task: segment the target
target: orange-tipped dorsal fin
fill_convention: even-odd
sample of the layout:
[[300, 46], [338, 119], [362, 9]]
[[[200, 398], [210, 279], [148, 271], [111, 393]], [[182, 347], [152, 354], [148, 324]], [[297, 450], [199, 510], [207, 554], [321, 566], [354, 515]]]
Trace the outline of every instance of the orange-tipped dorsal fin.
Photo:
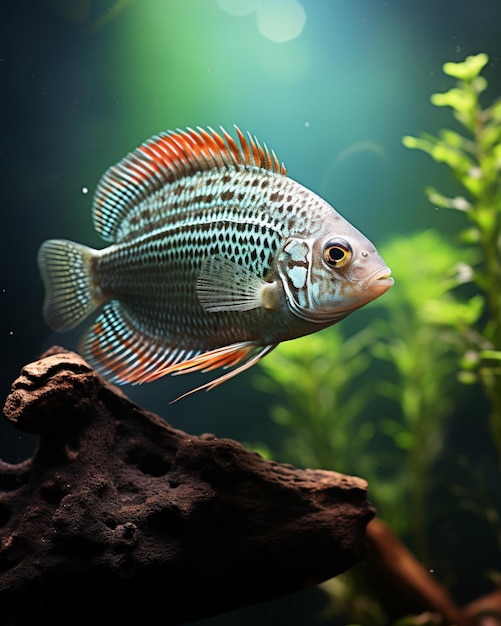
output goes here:
[[166, 185], [182, 178], [194, 175], [198, 172], [216, 169], [226, 169], [244, 166], [253, 166], [285, 175], [286, 170], [273, 151], [261, 146], [258, 140], [249, 134], [245, 135], [235, 126], [239, 144], [222, 128], [220, 134], [211, 128], [206, 130], [202, 128], [170, 131], [154, 136], [131, 152], [118, 163], [107, 170], [99, 182], [93, 204], [93, 219], [96, 230], [106, 241], [114, 241], [122, 223], [132, 208]]

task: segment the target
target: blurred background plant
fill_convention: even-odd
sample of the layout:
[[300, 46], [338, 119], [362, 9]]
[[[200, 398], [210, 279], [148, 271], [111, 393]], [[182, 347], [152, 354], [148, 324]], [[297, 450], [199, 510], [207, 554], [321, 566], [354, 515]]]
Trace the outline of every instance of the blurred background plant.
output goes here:
[[[447, 163], [466, 193], [450, 199], [434, 189], [427, 188], [428, 199], [436, 206], [458, 209], [466, 214], [471, 225], [457, 237], [447, 238], [433, 229], [391, 239], [379, 250], [395, 276], [396, 286], [373, 304], [380, 316], [364, 329], [346, 338], [347, 323], [281, 346], [260, 363], [262, 374], [256, 378], [256, 386], [272, 395], [270, 417], [286, 431], [273, 457], [296, 464], [359, 474], [369, 481], [369, 494], [381, 516], [401, 538], [405, 539], [425, 566], [432, 568], [437, 558], [430, 553], [429, 538], [433, 514], [428, 503], [434, 488], [454, 492], [459, 496], [455, 506], [469, 508], [468, 501], [474, 499], [452, 485], [437, 484], [442, 479], [436, 469], [440, 457], [448, 454], [444, 448], [451, 417], [460, 413], [465, 387], [460, 383], [481, 384], [491, 403], [491, 430], [501, 461], [501, 288], [500, 233], [501, 187], [498, 176], [501, 168], [501, 103], [482, 109], [479, 100], [488, 83], [479, 75], [488, 60], [483, 53], [459, 63], [445, 63], [444, 72], [458, 79], [457, 86], [443, 94], [432, 95], [432, 104], [451, 106], [467, 137], [453, 130], [442, 130], [438, 136], [404, 137], [404, 145], [426, 151], [437, 161]], [[334, 611], [345, 613], [362, 624], [384, 624], [386, 617], [359, 579], [359, 572], [353, 571], [322, 586], [334, 599]], [[487, 493], [485, 506], [477, 505], [476, 514], [487, 515], [494, 526], [500, 521], [495, 502]]]
[[[476, 316], [481, 303], [475, 296], [464, 304], [458, 301], [454, 290], [465, 277], [461, 269], [466, 259], [462, 251], [433, 231], [425, 231], [406, 238], [396, 238], [381, 248], [382, 256], [394, 271], [396, 286], [377, 302], [381, 314], [374, 323], [350, 337], [346, 337], [342, 325], [280, 346], [259, 364], [266, 375], [255, 379], [258, 388], [271, 393], [270, 417], [285, 429], [280, 448], [271, 452], [272, 457], [302, 466], [323, 468], [361, 475], [369, 482], [369, 496], [375, 505], [379, 516], [400, 536], [408, 539], [419, 558], [428, 565], [434, 562], [429, 550], [427, 538], [430, 523], [427, 502], [434, 480], [433, 466], [442, 450], [447, 421], [454, 409], [459, 383], [454, 375], [463, 345], [447, 323], [452, 315], [457, 322], [467, 323]], [[383, 610], [374, 610], [375, 601], [358, 571], [353, 571], [322, 586], [333, 598], [332, 607], [367, 625], [386, 623]]]
[[464, 213], [470, 225], [460, 235], [462, 241], [477, 254], [477, 262], [468, 267], [483, 303], [477, 315], [464, 324], [457, 322], [456, 327], [466, 339], [468, 345], [463, 357], [461, 379], [465, 383], [480, 381], [491, 404], [491, 429], [501, 463], [501, 176], [501, 100], [497, 100], [489, 106], [483, 107], [480, 96], [487, 89], [487, 81], [480, 73], [489, 61], [484, 53], [470, 56], [462, 63], [446, 63], [443, 67], [444, 73], [456, 79], [456, 86], [444, 93], [434, 93], [430, 101], [437, 106], [450, 106], [462, 132], [448, 129], [441, 131], [438, 136], [423, 134], [419, 137], [405, 136], [403, 142], [407, 147], [424, 151], [436, 161], [446, 163], [461, 186], [461, 195], [449, 198], [430, 186], [426, 191], [429, 201], [437, 207], [454, 209]]
[[271, 359], [263, 359], [261, 369], [267, 375], [255, 377], [255, 384], [262, 391], [270, 393], [274, 398], [269, 409], [272, 420], [284, 429], [275, 457], [300, 466], [330, 469], [345, 472], [354, 471], [353, 459], [361, 459], [364, 450], [375, 434], [375, 425], [369, 422], [361, 423], [360, 417], [371, 395], [367, 379], [358, 376], [368, 367], [370, 359], [367, 348], [374, 339], [374, 333], [368, 327], [347, 339], [337, 325], [324, 332], [281, 344]]
[[[390, 415], [381, 417], [377, 427], [392, 440], [394, 451], [388, 458], [398, 460], [399, 465], [394, 479], [399, 481], [399, 508], [397, 517], [387, 520], [399, 534], [409, 534], [418, 558], [429, 565], [432, 561], [427, 540], [427, 496], [431, 488], [432, 467], [442, 450], [447, 418], [453, 413], [457, 391], [457, 381], [454, 375], [457, 370], [458, 357], [463, 347], [462, 338], [449, 329], [451, 321], [461, 326], [478, 317], [481, 303], [476, 295], [464, 304], [457, 299], [456, 289], [466, 277], [463, 268], [465, 261], [473, 260], [474, 254], [467, 255], [434, 231], [429, 230], [404, 238], [395, 238], [382, 248], [383, 257], [394, 270], [397, 286], [378, 302], [385, 313], [375, 323], [380, 339], [371, 346], [371, 353], [377, 358], [388, 362], [391, 368], [387, 377], [378, 384], [379, 391], [395, 404]], [[373, 477], [372, 485], [377, 496], [377, 477]], [[397, 450], [404, 453], [403, 457], [394, 454]]]

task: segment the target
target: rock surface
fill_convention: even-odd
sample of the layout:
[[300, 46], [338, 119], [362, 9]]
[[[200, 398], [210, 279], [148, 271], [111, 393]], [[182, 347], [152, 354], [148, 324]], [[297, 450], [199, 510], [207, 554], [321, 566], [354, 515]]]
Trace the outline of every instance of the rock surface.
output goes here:
[[118, 624], [181, 624], [312, 586], [353, 566], [360, 558], [367, 524], [375, 513], [366, 499], [366, 484], [364, 480], [327, 471], [303, 470], [263, 459], [234, 441], [209, 435], [193, 436], [172, 428], [163, 420], [132, 403], [120, 390], [106, 382], [76, 354], [55, 348], [38, 361], [26, 366], [15, 382], [4, 406], [4, 416], [22, 431], [39, 434], [39, 445], [34, 457], [17, 466], [0, 462], [0, 624], [10, 626], [33, 624], [47, 618], [53, 626], [104, 618]]

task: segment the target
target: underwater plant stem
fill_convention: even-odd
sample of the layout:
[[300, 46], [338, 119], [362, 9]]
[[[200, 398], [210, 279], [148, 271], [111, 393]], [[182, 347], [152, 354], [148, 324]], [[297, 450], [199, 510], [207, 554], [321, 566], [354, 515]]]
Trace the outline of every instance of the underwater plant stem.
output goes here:
[[[499, 194], [497, 172], [489, 171], [485, 163], [489, 163], [488, 156], [483, 149], [482, 137], [485, 131], [485, 123], [488, 119], [486, 112], [481, 110], [478, 101], [473, 116], [474, 120], [473, 129], [475, 154], [484, 184], [480, 186], [477, 196], [470, 212], [471, 218], [478, 230], [483, 263], [483, 273], [477, 279], [477, 284], [484, 294], [486, 306], [486, 322], [482, 334], [494, 351], [501, 351], [501, 258], [500, 251], [501, 215], [496, 206], [496, 198]], [[479, 376], [485, 392], [491, 403], [490, 426], [498, 454], [499, 461], [501, 464], [501, 365], [490, 362], [479, 368]]]
[[[430, 447], [438, 422], [430, 420], [430, 416], [436, 416], [437, 399], [436, 395], [437, 391], [434, 381], [429, 375], [429, 352], [422, 349], [423, 345], [428, 345], [429, 337], [426, 329], [419, 328], [419, 324], [408, 324], [408, 320], [402, 320], [402, 324], [408, 326], [407, 336], [411, 339], [407, 343], [407, 352], [396, 358], [395, 364], [399, 373], [400, 404], [407, 432], [410, 436], [408, 440], [408, 460], [407, 464], [409, 509], [408, 514], [409, 531], [414, 544], [416, 553], [422, 562], [431, 563], [431, 555], [427, 538], [428, 518], [427, 496], [429, 485], [430, 470], [433, 454]], [[412, 361], [407, 358], [409, 353], [413, 355]]]
[[[418, 437], [416, 443], [411, 451], [410, 460], [411, 490], [410, 489], [411, 505], [411, 511], [410, 520], [412, 536], [413, 536], [416, 548], [416, 552], [422, 561], [427, 563], [431, 562], [426, 530], [427, 524], [427, 516], [426, 497], [428, 485], [428, 469], [424, 447], [425, 441], [425, 429], [423, 424], [421, 423], [419, 427], [421, 434], [416, 433]], [[417, 423], [421, 422], [418, 418]]]
[[[494, 351], [501, 351], [501, 270], [497, 248], [497, 234], [499, 230], [499, 214], [493, 209], [496, 226], [491, 232], [482, 232], [482, 239], [485, 267], [485, 293], [488, 321], [484, 330], [484, 335], [491, 345]], [[501, 364], [494, 364], [490, 362], [485, 366], [480, 368], [479, 373], [484, 390], [492, 405], [490, 420], [491, 429], [497, 449], [499, 459], [501, 464]]]
[[423, 393], [420, 371], [421, 367], [418, 362], [416, 369], [408, 373], [408, 379], [405, 385], [408, 389], [414, 389], [414, 394], [416, 401], [412, 410], [408, 405], [405, 411], [407, 424], [412, 434], [412, 443], [409, 453], [410, 501], [410, 529], [415, 544], [416, 552], [423, 562], [430, 563], [431, 559], [427, 536], [427, 500], [429, 469], [429, 455], [426, 448], [429, 435], [426, 414], [427, 393]]
[[501, 260], [499, 246], [499, 240], [501, 231], [500, 214], [496, 207], [497, 183], [497, 172], [489, 171], [489, 167], [485, 164], [489, 162], [488, 155], [484, 152], [482, 138], [485, 132], [486, 115], [479, 106], [478, 99], [473, 115], [475, 156], [482, 181], [470, 211], [471, 218], [474, 222], [479, 234], [479, 242], [483, 259], [484, 273], [480, 287], [486, 296], [487, 320], [483, 335], [492, 343], [494, 349], [501, 349]]

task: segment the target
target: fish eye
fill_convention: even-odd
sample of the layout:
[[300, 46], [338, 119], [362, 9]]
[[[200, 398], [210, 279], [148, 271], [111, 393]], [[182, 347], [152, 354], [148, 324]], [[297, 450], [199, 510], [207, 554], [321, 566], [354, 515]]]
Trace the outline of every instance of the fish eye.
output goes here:
[[348, 243], [343, 241], [328, 241], [324, 247], [324, 258], [327, 264], [332, 267], [340, 268], [344, 266], [351, 260], [352, 254], [352, 250]]

